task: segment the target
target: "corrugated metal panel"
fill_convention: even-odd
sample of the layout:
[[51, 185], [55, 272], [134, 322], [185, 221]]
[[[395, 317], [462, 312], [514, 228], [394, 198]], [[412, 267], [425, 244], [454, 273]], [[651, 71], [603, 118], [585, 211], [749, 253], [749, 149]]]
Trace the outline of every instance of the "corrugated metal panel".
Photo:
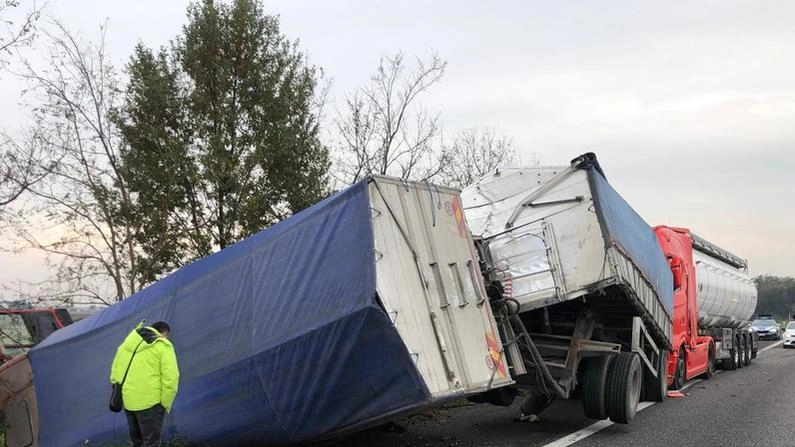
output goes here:
[[[510, 170], [486, 177], [462, 193], [468, 218], [473, 222], [474, 231], [485, 239], [496, 268], [512, 281], [513, 298], [519, 302], [522, 312], [577, 298], [608, 283], [622, 285], [637, 311], [652, 328], [660, 341], [669, 341], [671, 333], [670, 310], [665, 306], [671, 302], [670, 271], [652, 230], [608, 184], [596, 168], [578, 169], [557, 167]], [[608, 235], [608, 228], [613, 228], [616, 234]], [[632, 253], [618, 251], [633, 249]]]
[[[500, 174], [486, 177], [477, 184], [462, 193], [467, 217], [477, 232], [486, 239], [496, 267], [512, 280], [513, 298], [520, 302], [522, 312], [582, 296], [591, 285], [605, 279], [609, 273], [605, 271], [605, 250], [601, 230], [594, 210], [586, 172], [579, 169], [557, 178], [557, 182], [530, 205], [522, 206], [523, 201], [565, 171], [565, 167], [510, 169]], [[511, 229], [506, 229], [506, 224], [514, 216]]]
[[[418, 369], [434, 397], [442, 397], [511, 383], [504, 358], [500, 355], [501, 345], [485, 292], [473, 245], [456, 190], [436, 187], [425, 183], [402, 182], [377, 176], [370, 187], [375, 245], [377, 253], [376, 274], [379, 297], [415, 360]], [[496, 355], [490, 355], [489, 337], [496, 348]]]
[[473, 234], [484, 237], [497, 234], [505, 230], [505, 224], [509, 219], [512, 213], [521, 203], [523, 199], [546, 184], [561, 172], [568, 170], [565, 165], [555, 167], [513, 168], [483, 177], [475, 184], [465, 189], [462, 193], [462, 199], [466, 212], [467, 221]]

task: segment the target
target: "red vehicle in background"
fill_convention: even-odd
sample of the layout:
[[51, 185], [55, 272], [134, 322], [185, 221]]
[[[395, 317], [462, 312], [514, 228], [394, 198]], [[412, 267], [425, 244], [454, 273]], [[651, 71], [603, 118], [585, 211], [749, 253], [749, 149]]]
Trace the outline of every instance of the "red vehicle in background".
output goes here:
[[[34, 441], [33, 435], [38, 429], [38, 419], [34, 396], [33, 377], [27, 353], [29, 349], [43, 340], [55, 331], [72, 323], [73, 319], [67, 309], [43, 308], [0, 308], [0, 410], [5, 416], [4, 425], [5, 445], [33, 445]], [[11, 424], [17, 417], [30, 422], [28, 424]]]
[[18, 308], [8, 309], [0, 308], [0, 339], [3, 343], [0, 347], [0, 364], [4, 363], [14, 357], [25, 352], [51, 334], [56, 330], [74, 323], [67, 309], [43, 308]]
[[656, 226], [654, 230], [660, 245], [671, 267], [674, 284], [674, 302], [672, 347], [668, 362], [668, 385], [674, 389], [681, 388], [687, 380], [702, 375], [709, 377], [714, 374], [718, 362], [725, 370], [733, 370], [750, 364], [758, 349], [758, 337], [755, 331], [749, 329], [748, 324], [755, 311], [757, 300], [756, 288], [748, 274], [746, 261], [696, 235], [687, 229], [664, 226]]

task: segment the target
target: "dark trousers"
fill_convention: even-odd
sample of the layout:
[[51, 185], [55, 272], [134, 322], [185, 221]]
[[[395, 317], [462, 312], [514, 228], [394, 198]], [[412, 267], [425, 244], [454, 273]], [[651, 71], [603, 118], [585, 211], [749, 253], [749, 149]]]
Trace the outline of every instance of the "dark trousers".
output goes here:
[[165, 408], [158, 404], [153, 407], [142, 411], [131, 411], [125, 410], [131, 439], [133, 443], [133, 447], [159, 447], [161, 432], [165, 414]]

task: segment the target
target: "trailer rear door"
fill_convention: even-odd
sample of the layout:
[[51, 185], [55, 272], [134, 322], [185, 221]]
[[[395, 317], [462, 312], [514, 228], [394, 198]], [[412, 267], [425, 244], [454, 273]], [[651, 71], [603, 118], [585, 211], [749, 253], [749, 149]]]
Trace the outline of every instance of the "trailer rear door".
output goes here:
[[403, 182], [377, 176], [370, 186], [376, 258], [377, 291], [382, 304], [398, 330], [433, 396], [437, 398], [458, 394], [467, 394], [511, 384], [496, 325], [486, 295], [475, 250], [463, 212], [458, 191], [423, 183]]

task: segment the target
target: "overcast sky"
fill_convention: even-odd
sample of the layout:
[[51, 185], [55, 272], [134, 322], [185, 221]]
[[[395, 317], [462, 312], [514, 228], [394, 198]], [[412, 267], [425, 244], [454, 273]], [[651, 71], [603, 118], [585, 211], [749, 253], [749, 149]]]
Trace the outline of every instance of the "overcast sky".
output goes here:
[[[443, 80], [424, 99], [423, 106], [440, 113], [446, 134], [470, 126], [490, 126], [512, 138], [523, 160], [539, 159], [542, 164], [564, 164], [585, 151], [595, 151], [611, 184], [649, 223], [690, 227], [707, 239], [749, 260], [751, 273], [795, 276], [795, 149], [795, 1], [581, 1], [577, 2], [521, 1], [414, 1], [391, 2], [306, 0], [272, 0], [265, 3], [269, 13], [280, 15], [283, 34], [299, 45], [333, 82], [331, 100], [341, 102], [348, 91], [365, 82], [377, 66], [380, 55], [402, 50], [410, 57], [426, 57], [436, 50], [449, 64]], [[95, 38], [99, 24], [107, 19], [109, 48], [118, 66], [124, 65], [138, 39], [156, 48], [178, 34], [185, 19], [185, 2], [173, 0], [100, 1], [94, 0], [51, 0], [49, 11], [88, 38]], [[36, 257], [1, 255], [0, 283], [33, 278], [41, 273]], [[4, 74], [0, 80], [0, 127], [18, 126], [19, 85]]]

